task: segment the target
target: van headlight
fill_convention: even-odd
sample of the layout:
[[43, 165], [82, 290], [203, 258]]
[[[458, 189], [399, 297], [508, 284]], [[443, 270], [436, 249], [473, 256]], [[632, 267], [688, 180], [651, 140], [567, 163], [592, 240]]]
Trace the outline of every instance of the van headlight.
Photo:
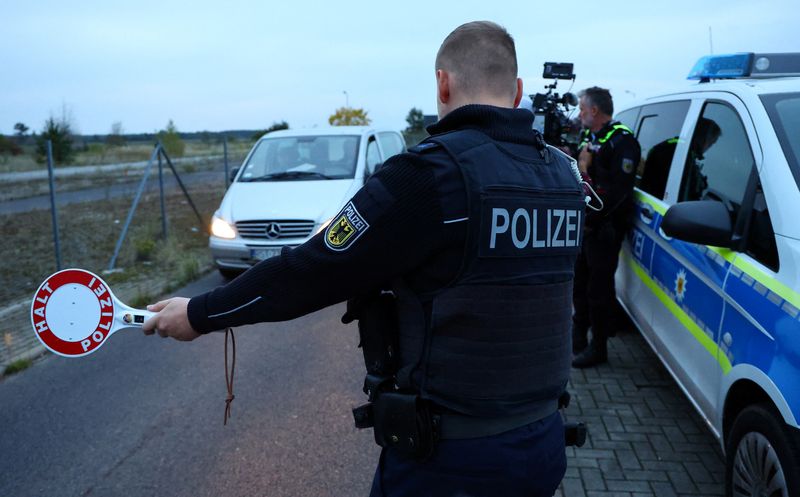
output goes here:
[[331, 218], [325, 221], [326, 222], [321, 223], [320, 227], [316, 230], [315, 235], [321, 232], [327, 228], [330, 224], [333, 218]]
[[225, 239], [234, 239], [236, 236], [236, 232], [233, 226], [227, 222], [217, 216], [213, 216], [211, 223], [211, 232], [214, 236]]

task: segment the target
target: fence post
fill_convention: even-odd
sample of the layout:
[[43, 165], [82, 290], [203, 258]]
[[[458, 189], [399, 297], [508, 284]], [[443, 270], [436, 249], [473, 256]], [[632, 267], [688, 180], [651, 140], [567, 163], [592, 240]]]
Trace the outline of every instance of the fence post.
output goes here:
[[227, 139], [227, 135], [223, 135], [223, 144], [224, 166], [224, 176], [225, 188], [227, 189], [229, 185], [229, 171], [228, 154]]
[[62, 264], [60, 247], [58, 223], [57, 218], [57, 210], [55, 198], [54, 170], [52, 152], [52, 144], [51, 140], [47, 140], [47, 159], [49, 182], [51, 209], [51, 213], [56, 261], [57, 272], [62, 269]]
[[159, 179], [160, 197], [160, 202], [162, 225], [162, 236], [166, 241], [167, 235], [167, 222], [165, 204], [165, 200], [163, 178], [163, 167], [162, 158], [160, 145], [157, 144], [156, 146], [159, 151], [158, 156]]
[[116, 261], [123, 243], [142, 194], [148, 179], [152, 165], [160, 149], [160, 142], [158, 145], [153, 151], [146, 167], [142, 180], [141, 180], [134, 199], [125, 222], [122, 232], [117, 242], [114, 253], [109, 264], [107, 271], [110, 272], [115, 268]]

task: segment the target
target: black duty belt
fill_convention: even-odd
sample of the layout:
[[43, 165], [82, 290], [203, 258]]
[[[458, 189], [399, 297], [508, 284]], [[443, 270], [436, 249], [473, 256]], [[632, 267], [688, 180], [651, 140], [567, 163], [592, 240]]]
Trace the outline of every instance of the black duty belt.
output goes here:
[[543, 403], [537, 407], [523, 414], [498, 418], [481, 418], [446, 412], [437, 412], [434, 407], [434, 415], [439, 417], [439, 439], [462, 439], [486, 437], [495, 435], [536, 422], [549, 416], [558, 410], [558, 400], [551, 400]]

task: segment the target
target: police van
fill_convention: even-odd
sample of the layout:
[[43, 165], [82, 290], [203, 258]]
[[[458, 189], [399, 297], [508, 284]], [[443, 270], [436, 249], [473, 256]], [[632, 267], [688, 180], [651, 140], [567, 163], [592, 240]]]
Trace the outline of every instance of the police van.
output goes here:
[[262, 260], [279, 254], [282, 248], [300, 245], [325, 228], [344, 204], [389, 157], [405, 151], [405, 142], [400, 132], [363, 126], [338, 126], [334, 127], [275, 131], [265, 135], [256, 142], [244, 160], [242, 166], [233, 171], [233, 180], [212, 220], [209, 247], [216, 265], [223, 276], [232, 278]]
[[635, 222], [621, 251], [617, 283], [618, 299], [719, 440], [726, 455], [726, 495], [759, 495], [800, 496], [800, 54], [741, 54], [702, 57], [688, 76], [698, 84], [647, 100], [619, 112], [616, 118], [634, 130], [643, 151], [637, 171]]

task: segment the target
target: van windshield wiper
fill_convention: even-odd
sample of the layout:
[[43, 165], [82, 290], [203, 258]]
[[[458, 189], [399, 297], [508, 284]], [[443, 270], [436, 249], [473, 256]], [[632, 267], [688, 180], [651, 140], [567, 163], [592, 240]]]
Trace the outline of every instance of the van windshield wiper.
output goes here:
[[280, 172], [272, 173], [249, 179], [247, 181], [285, 180], [303, 178], [310, 178], [333, 179], [332, 177], [318, 172], [304, 171], [286, 171]]

